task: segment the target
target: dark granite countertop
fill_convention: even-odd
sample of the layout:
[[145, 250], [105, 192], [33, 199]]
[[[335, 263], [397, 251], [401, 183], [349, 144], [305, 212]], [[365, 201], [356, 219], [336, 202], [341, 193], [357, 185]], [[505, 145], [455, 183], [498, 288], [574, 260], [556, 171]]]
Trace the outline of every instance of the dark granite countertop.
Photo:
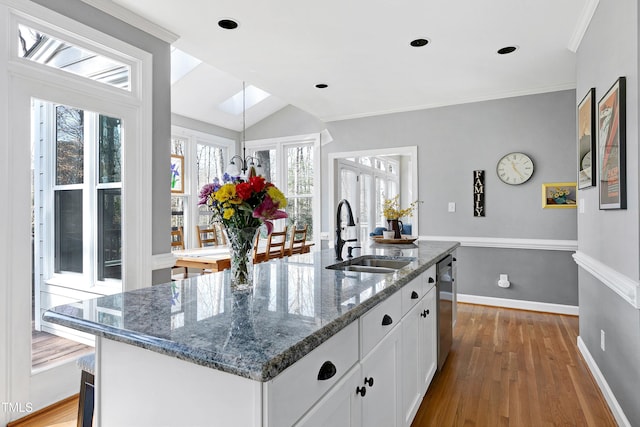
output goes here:
[[228, 271], [200, 276], [179, 282], [168, 283], [54, 308], [44, 313], [44, 320], [117, 341], [123, 342], [204, 366], [259, 381], [268, 381], [301, 358], [424, 271], [458, 246], [455, 242], [423, 241], [408, 245], [385, 245], [373, 244], [369, 247], [354, 250], [356, 257], [367, 254], [416, 258], [409, 265], [391, 274], [356, 273], [328, 269], [324, 267], [336, 263], [332, 249], [294, 256], [255, 265], [255, 286], [250, 292], [231, 292], [228, 283]]

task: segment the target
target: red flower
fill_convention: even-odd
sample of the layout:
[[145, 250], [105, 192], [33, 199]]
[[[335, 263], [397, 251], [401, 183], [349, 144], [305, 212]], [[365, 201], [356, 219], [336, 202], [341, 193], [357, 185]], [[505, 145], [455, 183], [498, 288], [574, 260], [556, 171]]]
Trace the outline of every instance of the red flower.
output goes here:
[[236, 186], [236, 193], [241, 199], [245, 201], [252, 197], [252, 193], [253, 195], [252, 186], [248, 183], [242, 182], [244, 183], [238, 183]]
[[249, 177], [249, 183], [251, 187], [254, 192], [258, 193], [264, 190], [265, 186], [265, 181], [264, 177], [260, 176]]

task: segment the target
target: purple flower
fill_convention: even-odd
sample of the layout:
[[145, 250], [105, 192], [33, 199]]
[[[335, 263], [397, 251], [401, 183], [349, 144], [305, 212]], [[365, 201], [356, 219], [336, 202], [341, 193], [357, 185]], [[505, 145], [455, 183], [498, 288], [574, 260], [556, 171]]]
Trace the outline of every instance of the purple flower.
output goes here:
[[209, 197], [219, 188], [219, 184], [218, 184], [214, 183], [205, 184], [202, 188], [199, 194], [199, 200], [198, 204], [201, 205], [207, 205]]

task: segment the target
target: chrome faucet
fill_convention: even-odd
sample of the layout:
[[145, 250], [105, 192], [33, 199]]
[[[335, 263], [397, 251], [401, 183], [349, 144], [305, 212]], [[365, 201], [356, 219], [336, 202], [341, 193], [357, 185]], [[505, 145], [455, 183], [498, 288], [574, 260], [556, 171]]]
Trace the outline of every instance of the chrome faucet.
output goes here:
[[357, 239], [351, 239], [343, 240], [341, 234], [342, 230], [341, 223], [341, 215], [342, 207], [346, 204], [348, 218], [347, 219], [347, 226], [355, 226], [355, 224], [351, 207], [349, 203], [346, 199], [342, 199], [338, 204], [337, 208], [336, 221], [336, 235], [335, 244], [336, 260], [342, 261], [342, 251], [345, 243], [348, 242], [357, 241]]

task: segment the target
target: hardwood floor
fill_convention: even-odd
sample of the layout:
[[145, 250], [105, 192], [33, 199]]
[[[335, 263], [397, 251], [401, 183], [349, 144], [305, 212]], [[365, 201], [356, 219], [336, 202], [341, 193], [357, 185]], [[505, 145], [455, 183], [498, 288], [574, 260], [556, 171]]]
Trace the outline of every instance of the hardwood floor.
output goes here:
[[70, 358], [75, 358], [94, 351], [94, 348], [86, 345], [45, 332], [36, 331], [32, 329], [32, 369], [37, 371], [50, 365], [59, 364]]
[[434, 379], [411, 427], [442, 426], [617, 426], [616, 422], [577, 348], [578, 317], [464, 304], [459, 304], [457, 324], [452, 348], [443, 369]]
[[[439, 426], [491, 427], [498, 426], [529, 427], [556, 426], [616, 426], [616, 423], [577, 348], [578, 317], [464, 304], [459, 304], [457, 322], [452, 349], [442, 371], [434, 379], [411, 427]], [[12, 424], [12, 426], [50, 427], [73, 427], [76, 421], [77, 396], [61, 403], [60, 413], [47, 415], [23, 424]]]
[[35, 413], [29, 415], [18, 420], [8, 423], [7, 427], [77, 427], [78, 395], [74, 395], [62, 401], [56, 403]]

